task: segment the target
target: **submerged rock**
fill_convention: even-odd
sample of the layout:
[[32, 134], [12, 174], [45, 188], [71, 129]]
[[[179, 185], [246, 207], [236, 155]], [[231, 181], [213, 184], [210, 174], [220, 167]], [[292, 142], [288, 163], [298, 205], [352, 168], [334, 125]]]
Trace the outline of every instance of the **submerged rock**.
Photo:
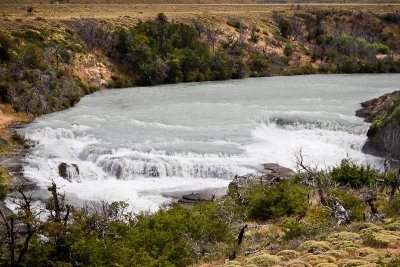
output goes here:
[[372, 124], [367, 133], [368, 139], [363, 147], [363, 151], [367, 153], [381, 155], [379, 156], [389, 155], [393, 158], [400, 159], [400, 91], [395, 91], [395, 92], [361, 103], [362, 108], [356, 112], [357, 116], [365, 118], [365, 121], [373, 123]]
[[73, 180], [79, 178], [79, 168], [77, 164], [72, 164], [70, 165], [66, 163], [60, 163], [58, 167], [60, 177], [61, 177], [71, 182]]

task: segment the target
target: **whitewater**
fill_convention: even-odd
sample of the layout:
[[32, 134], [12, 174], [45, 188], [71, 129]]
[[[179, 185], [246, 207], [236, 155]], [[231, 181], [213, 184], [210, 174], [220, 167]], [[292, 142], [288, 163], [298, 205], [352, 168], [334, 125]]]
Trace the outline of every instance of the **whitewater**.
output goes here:
[[[24, 171], [25, 176], [34, 181], [43, 190], [53, 181], [74, 201], [111, 200], [127, 201], [134, 211], [155, 211], [162, 205], [171, 201], [170, 195], [174, 193], [226, 187], [235, 175], [258, 172], [262, 163], [276, 163], [294, 169], [295, 154], [301, 149], [306, 161], [323, 169], [337, 164], [347, 156], [357, 162], [381, 167], [382, 159], [361, 152], [369, 125], [355, 115], [355, 111], [360, 107], [359, 103], [398, 89], [400, 75], [394, 74], [376, 75], [318, 75], [283, 77], [256, 78], [240, 80], [104, 90], [85, 97], [74, 107], [67, 110], [39, 117], [20, 132], [37, 143], [28, 156]], [[60, 177], [58, 166], [62, 163], [68, 164], [69, 181]], [[79, 173], [72, 167], [72, 163], [79, 167]]]

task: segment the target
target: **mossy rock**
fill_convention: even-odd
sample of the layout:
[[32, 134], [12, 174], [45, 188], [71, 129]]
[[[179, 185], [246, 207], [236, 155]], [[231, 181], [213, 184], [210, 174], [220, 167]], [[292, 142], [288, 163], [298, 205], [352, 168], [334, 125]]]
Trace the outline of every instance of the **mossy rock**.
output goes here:
[[302, 259], [304, 260], [304, 261], [313, 265], [316, 265], [322, 263], [332, 263], [336, 262], [336, 259], [334, 257], [327, 255], [308, 255]]
[[277, 255], [282, 257], [282, 258], [286, 260], [295, 258], [295, 256], [296, 258], [299, 254], [300, 253], [294, 250], [283, 250], [279, 252], [278, 251]]
[[319, 251], [323, 252], [327, 251], [331, 248], [331, 244], [330, 243], [325, 241], [320, 241], [310, 240], [308, 241], [307, 241], [302, 244], [301, 245], [302, 250], [304, 250], [310, 252]]
[[338, 260], [337, 265], [340, 267], [354, 267], [368, 264], [370, 263], [363, 260], [348, 259]]
[[317, 264], [316, 267], [338, 267], [336, 264], [332, 263], [319, 263], [321, 264]]
[[336, 258], [345, 258], [349, 257], [350, 253], [344, 250], [330, 250], [328, 251], [327, 251], [322, 254], [327, 255], [328, 255], [332, 256]]
[[292, 267], [312, 267], [312, 265], [306, 262], [296, 260], [291, 262], [290, 262], [285, 266]]
[[366, 247], [362, 247], [364, 248], [360, 248], [355, 251], [355, 255], [359, 256], [360, 257], [364, 257], [371, 254], [377, 253], [377, 250], [373, 249], [375, 248]]
[[343, 232], [335, 233], [330, 234], [327, 238], [327, 242], [328, 241], [338, 249], [340, 249], [348, 247], [361, 247], [362, 243], [362, 239], [360, 235], [356, 233], [344, 231]]
[[265, 253], [259, 253], [249, 257], [246, 261], [246, 267], [250, 264], [254, 264], [258, 266], [259, 267], [269, 267], [280, 263], [281, 259], [281, 257], [280, 256], [272, 255]]

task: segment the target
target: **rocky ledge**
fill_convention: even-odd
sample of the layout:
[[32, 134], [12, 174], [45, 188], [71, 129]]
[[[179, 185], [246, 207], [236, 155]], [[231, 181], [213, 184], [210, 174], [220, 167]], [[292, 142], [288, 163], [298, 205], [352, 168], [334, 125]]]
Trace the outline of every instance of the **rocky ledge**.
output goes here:
[[224, 196], [228, 193], [236, 194], [240, 188], [240, 191], [245, 190], [252, 185], [257, 184], [268, 186], [273, 184], [279, 181], [291, 179], [295, 173], [294, 171], [288, 168], [279, 165], [274, 163], [267, 163], [263, 165], [263, 169], [256, 174], [248, 174], [241, 176], [236, 176], [229, 184], [228, 188], [208, 189], [201, 190], [197, 191], [189, 191], [179, 192], [165, 193], [164, 196], [172, 198], [177, 199], [179, 203], [187, 205], [192, 205], [199, 202], [211, 202]]
[[259, 184], [262, 186], [266, 185], [270, 185], [283, 180], [287, 180], [291, 178], [295, 175], [294, 171], [290, 169], [279, 165], [274, 163], [267, 163], [263, 165], [263, 170], [261, 170], [259, 174], [251, 174], [240, 176], [235, 177], [235, 179], [229, 184], [228, 191], [231, 192], [240, 188], [245, 188], [250, 186], [254, 184]]
[[377, 98], [361, 103], [362, 108], [356, 112], [357, 116], [365, 118], [365, 121], [373, 123], [372, 124], [367, 133], [368, 139], [363, 147], [363, 151], [367, 153], [383, 156], [389, 156], [395, 159], [400, 159], [400, 91], [396, 91]]

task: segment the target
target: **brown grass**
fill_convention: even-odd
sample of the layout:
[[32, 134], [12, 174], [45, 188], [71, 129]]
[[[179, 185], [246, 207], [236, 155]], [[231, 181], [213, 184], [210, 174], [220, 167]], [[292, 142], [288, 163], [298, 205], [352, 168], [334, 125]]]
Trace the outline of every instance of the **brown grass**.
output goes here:
[[8, 127], [15, 123], [20, 122], [28, 122], [29, 118], [26, 114], [20, 113], [15, 112], [11, 105], [7, 104], [0, 104], [0, 137], [4, 139], [9, 139], [10, 135], [8, 131], [7, 132], [7, 127]]
[[[252, 0], [235, 1], [237, 3], [248, 3], [246, 4], [230, 4], [224, 3], [229, 1], [222, 0], [221, 2], [226, 4], [163, 4], [159, 1], [157, 2], [162, 4], [148, 4], [144, 1], [130, 1], [126, 0], [110, 1], [106, 4], [104, 0], [90, 1], [99, 3], [89, 3], [84, 0], [77, 0], [69, 4], [49, 4], [49, 1], [29, 0], [16, 2], [9, 0], [2, 0], [0, 4], [0, 27], [7, 29], [23, 24], [35, 24], [52, 23], [59, 21], [83, 17], [91, 17], [109, 20], [122, 24], [130, 24], [139, 20], [143, 20], [155, 17], [158, 13], [162, 12], [166, 14], [168, 18], [181, 21], [190, 21], [196, 18], [206, 19], [218, 24], [225, 23], [229, 17], [238, 17], [245, 22], [250, 23], [260, 23], [261, 20], [268, 20], [273, 11], [286, 11], [291, 12], [291, 4], [247, 4], [252, 2]], [[352, 4], [302, 4], [300, 9], [343, 9], [378, 13], [396, 10], [400, 10], [400, 4], [362, 4], [354, 3]], [[33, 15], [29, 16], [26, 11], [28, 3], [33, 3], [34, 9]]]

